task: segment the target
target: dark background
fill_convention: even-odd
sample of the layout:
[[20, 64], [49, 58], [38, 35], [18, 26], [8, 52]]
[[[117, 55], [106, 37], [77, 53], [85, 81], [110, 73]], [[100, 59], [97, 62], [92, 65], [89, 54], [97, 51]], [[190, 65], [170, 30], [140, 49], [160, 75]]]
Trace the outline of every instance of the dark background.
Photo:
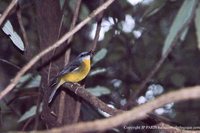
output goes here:
[[[100, 40], [97, 45], [96, 51], [102, 51], [98, 54], [103, 58], [92, 67], [92, 72], [104, 69], [93, 76], [89, 75], [85, 81], [86, 88], [97, 89], [99, 85], [106, 90], [94, 90], [100, 94], [100, 99], [107, 103], [112, 104], [116, 107], [123, 109], [126, 102], [136, 90], [137, 91], [141, 84], [153, 69], [161, 58], [165, 40], [169, 32], [170, 27], [184, 1], [178, 0], [154, 0], [145, 4], [141, 2], [135, 5], [131, 5], [127, 0], [116, 0], [112, 5], [105, 10], [102, 23], [101, 35], [105, 35]], [[61, 32], [61, 35], [69, 30], [73, 16], [75, 4], [75, 0], [70, 0], [66, 2], [63, 11], [59, 3], [65, 1], [42, 0], [20, 0], [19, 4], [10, 14], [7, 19], [11, 22], [14, 30], [22, 37], [22, 33], [20, 29], [16, 13], [20, 9], [23, 22], [29, 42], [25, 52], [20, 51], [4, 33], [1, 29], [0, 32], [0, 88], [2, 91], [19, 70], [18, 68], [3, 61], [4, 60], [16, 65], [21, 68], [35, 55], [40, 51], [53, 44], [58, 38], [59, 27], [62, 15], [64, 14], [63, 24]], [[36, 86], [41, 82], [39, 80], [29, 84], [37, 85], [32, 87], [21, 86], [17, 87], [4, 98], [0, 103], [0, 131], [21, 130], [32, 130], [35, 128], [42, 129], [46, 129], [45, 123], [51, 127], [73, 123], [72, 120], [75, 116], [74, 111], [77, 98], [73, 93], [67, 91], [69, 99], [66, 103], [66, 114], [62, 124], [57, 124], [53, 122], [54, 118], [45, 118], [35, 122], [35, 116], [26, 118], [23, 122], [18, 122], [24, 113], [30, 114], [29, 109], [38, 104], [38, 95], [42, 100], [46, 99], [48, 82], [47, 75], [48, 67], [43, 64], [53, 56], [51, 52], [43, 57], [41, 61], [36, 63], [28, 73], [35, 75], [39, 74], [42, 79], [42, 87]], [[195, 15], [188, 26], [189, 28], [186, 35], [182, 40], [178, 39], [175, 46], [171, 51], [165, 61], [154, 76], [148, 82], [145, 86], [143, 93], [138, 96], [145, 96], [149, 86], [153, 85], [161, 85], [164, 89], [164, 93], [184, 87], [198, 85], [200, 82], [199, 78], [200, 72], [200, 54], [198, 46], [197, 28], [194, 21]], [[186, 101], [175, 104], [162, 114], [172, 122], [176, 122], [183, 126], [199, 126], [200, 119], [199, 112], [199, 101]], [[81, 52], [89, 50], [92, 46], [93, 38], [91, 38], [91, 33], [95, 32], [94, 25], [97, 19], [94, 19], [75, 34], [70, 46], [71, 50], [70, 58], [72, 59]], [[82, 106], [79, 121], [99, 119], [103, 117], [97, 110], [86, 102], [81, 100]], [[80, 22], [99, 6], [99, 0], [82, 0], [78, 22]], [[59, 55], [53, 62], [51, 74], [51, 79], [64, 65], [64, 56], [62, 50], [69, 48], [65, 44], [55, 50]], [[4, 11], [10, 2], [7, 0], [0, 0], [0, 13]], [[52, 107], [56, 111], [58, 101], [57, 97]], [[124, 131], [122, 128], [118, 130]]]

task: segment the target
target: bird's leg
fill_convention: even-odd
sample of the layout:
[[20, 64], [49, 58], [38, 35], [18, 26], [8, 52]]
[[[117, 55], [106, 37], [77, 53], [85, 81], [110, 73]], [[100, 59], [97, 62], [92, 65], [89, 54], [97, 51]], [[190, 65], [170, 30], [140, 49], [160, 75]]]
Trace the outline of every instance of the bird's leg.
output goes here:
[[78, 89], [82, 86], [78, 83], [74, 82], [69, 82], [70, 84], [70, 88], [75, 88], [73, 87], [77, 88], [75, 90], [75, 94], [77, 94]]
[[71, 82], [70, 85], [71, 89], [72, 88], [74, 84]]
[[75, 95], [76, 94], [77, 94], [78, 89], [82, 86], [78, 83], [74, 83], [74, 85], [76, 85]]
[[77, 92], [80, 87], [77, 87], [75, 90], [75, 94], [77, 94]]
[[75, 85], [79, 87], [82, 86], [80, 84], [75, 82], [76, 83], [72, 83]]

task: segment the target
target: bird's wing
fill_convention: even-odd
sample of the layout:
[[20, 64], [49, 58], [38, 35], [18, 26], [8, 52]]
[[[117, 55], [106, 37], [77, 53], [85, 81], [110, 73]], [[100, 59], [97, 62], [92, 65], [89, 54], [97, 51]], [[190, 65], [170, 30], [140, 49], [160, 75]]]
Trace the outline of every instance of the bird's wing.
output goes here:
[[80, 61], [75, 59], [74, 61], [73, 61], [69, 64], [65, 66], [63, 70], [58, 73], [51, 81], [50, 84], [51, 82], [50, 87], [52, 87], [58, 84], [60, 80], [60, 76], [61, 77], [66, 74], [75, 70], [79, 68], [80, 64]]
[[80, 61], [76, 60], [72, 61], [71, 63], [64, 67], [64, 69], [58, 73], [57, 77], [60, 77], [64, 75], [77, 69], [80, 67]]
[[79, 68], [81, 64], [79, 60], [77, 59], [75, 59], [75, 60], [70, 63], [71, 64], [66, 65], [62, 71], [61, 71], [55, 76], [50, 85], [51, 88], [53, 88], [53, 90], [49, 98], [49, 101], [48, 101], [50, 104], [57, 90], [60, 86], [61, 85], [63, 84], [60, 80], [61, 77], [66, 74], [75, 70]]

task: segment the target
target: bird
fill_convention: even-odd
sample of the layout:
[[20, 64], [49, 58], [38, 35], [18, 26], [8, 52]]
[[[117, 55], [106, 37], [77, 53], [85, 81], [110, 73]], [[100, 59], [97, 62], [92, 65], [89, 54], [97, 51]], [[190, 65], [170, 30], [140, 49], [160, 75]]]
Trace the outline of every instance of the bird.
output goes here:
[[56, 93], [56, 92], [60, 86], [67, 82], [72, 83], [77, 83], [83, 80], [87, 76], [90, 71], [91, 67], [91, 58], [93, 54], [93, 52], [91, 51], [87, 52], [83, 52], [81, 53], [73, 60], [67, 65], [55, 76], [53, 81], [50, 86], [52, 89], [53, 87], [53, 91], [52, 91], [48, 101], [49, 105], [52, 102], [53, 98]]

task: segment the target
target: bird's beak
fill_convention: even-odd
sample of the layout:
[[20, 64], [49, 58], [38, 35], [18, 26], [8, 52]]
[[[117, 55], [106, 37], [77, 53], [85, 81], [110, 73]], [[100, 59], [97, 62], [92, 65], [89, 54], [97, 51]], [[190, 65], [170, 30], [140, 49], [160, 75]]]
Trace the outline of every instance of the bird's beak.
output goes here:
[[92, 49], [91, 52], [90, 50], [88, 54], [91, 56], [95, 55], [94, 54], [94, 51]]

